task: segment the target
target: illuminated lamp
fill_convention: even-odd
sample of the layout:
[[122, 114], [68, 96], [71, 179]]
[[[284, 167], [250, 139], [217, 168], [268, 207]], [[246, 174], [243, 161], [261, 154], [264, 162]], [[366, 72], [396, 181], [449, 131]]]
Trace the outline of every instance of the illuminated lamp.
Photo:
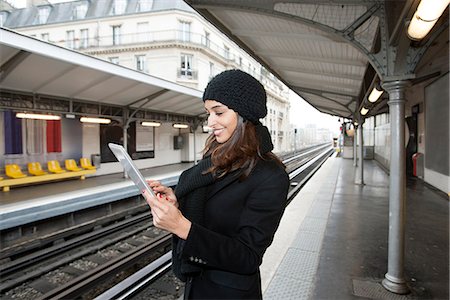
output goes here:
[[415, 40], [420, 40], [424, 38], [431, 30], [450, 2], [450, 0], [422, 0], [418, 6], [416, 11], [413, 16], [410, 22], [407, 30], [407, 34], [410, 39]]
[[173, 127], [179, 129], [185, 129], [189, 127], [189, 125], [185, 124], [173, 124]]
[[94, 123], [103, 124], [107, 124], [111, 123], [111, 119], [103, 118], [85, 117], [81, 117], [80, 120], [81, 122], [86, 123]]
[[61, 118], [60, 116], [54, 115], [43, 114], [25, 113], [17, 113], [16, 116], [18, 118], [31, 119], [50, 120], [60, 120]]
[[143, 126], [152, 127], [157, 127], [161, 126], [161, 123], [159, 122], [152, 122], [148, 121], [145, 121], [141, 122], [142, 127]]

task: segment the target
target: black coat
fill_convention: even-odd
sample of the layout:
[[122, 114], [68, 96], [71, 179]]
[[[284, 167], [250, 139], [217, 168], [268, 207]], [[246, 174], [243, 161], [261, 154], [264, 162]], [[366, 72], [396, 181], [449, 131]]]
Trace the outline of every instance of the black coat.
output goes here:
[[274, 161], [259, 161], [247, 179], [242, 182], [231, 176], [226, 177], [218, 181], [211, 186], [208, 192], [204, 216], [205, 226], [193, 223], [182, 252], [182, 257], [190, 262], [202, 267], [202, 272], [187, 283], [187, 292], [190, 299], [262, 299], [259, 267], [262, 262], [263, 255], [271, 243], [287, 203], [287, 196], [289, 184], [289, 178], [284, 169]]

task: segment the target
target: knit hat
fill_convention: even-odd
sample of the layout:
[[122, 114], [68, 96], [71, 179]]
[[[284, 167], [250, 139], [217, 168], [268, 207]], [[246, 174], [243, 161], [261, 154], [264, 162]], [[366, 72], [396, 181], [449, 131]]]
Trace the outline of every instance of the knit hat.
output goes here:
[[252, 76], [240, 70], [227, 70], [215, 76], [208, 84], [203, 95], [203, 101], [210, 100], [214, 100], [220, 102], [236, 112], [245, 119], [250, 121], [255, 124], [259, 124], [259, 119], [264, 118], [267, 114], [266, 99], [267, 99], [265, 90], [262, 84]]

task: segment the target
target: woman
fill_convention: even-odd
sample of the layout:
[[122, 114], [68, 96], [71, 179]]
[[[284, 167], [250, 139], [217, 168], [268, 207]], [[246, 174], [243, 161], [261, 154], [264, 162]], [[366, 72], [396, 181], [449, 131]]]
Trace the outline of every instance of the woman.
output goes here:
[[157, 195], [157, 198], [144, 194], [152, 210], [154, 226], [173, 232], [173, 271], [181, 280], [186, 281], [185, 299], [262, 299], [259, 267], [264, 253], [272, 241], [286, 205], [289, 179], [280, 160], [271, 152], [273, 148], [269, 132], [258, 120], [267, 114], [265, 89], [259, 82], [247, 73], [237, 70], [228, 70], [214, 77], [206, 87], [203, 97], [205, 108], [208, 114], [208, 125], [213, 130], [206, 143], [203, 159], [195, 166], [183, 172], [179, 179], [175, 193], [169, 188], [161, 185], [157, 180], [148, 182]]

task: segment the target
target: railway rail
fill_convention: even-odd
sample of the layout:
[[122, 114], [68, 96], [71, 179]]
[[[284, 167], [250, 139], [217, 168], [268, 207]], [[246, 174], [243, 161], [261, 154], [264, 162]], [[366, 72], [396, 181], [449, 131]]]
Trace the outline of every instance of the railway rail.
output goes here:
[[[134, 297], [150, 286], [153, 294], [171, 294], [175, 299], [180, 296], [182, 284], [170, 273], [170, 234], [152, 226], [151, 216], [148, 211], [137, 215], [50, 246], [36, 251], [24, 251], [20, 257], [2, 257], [0, 287], [0, 299], [84, 299], [123, 299]], [[291, 186], [288, 197], [289, 202], [309, 178], [331, 154], [334, 150], [327, 144], [305, 149], [297, 153], [292, 153], [283, 157], [291, 182]]]

